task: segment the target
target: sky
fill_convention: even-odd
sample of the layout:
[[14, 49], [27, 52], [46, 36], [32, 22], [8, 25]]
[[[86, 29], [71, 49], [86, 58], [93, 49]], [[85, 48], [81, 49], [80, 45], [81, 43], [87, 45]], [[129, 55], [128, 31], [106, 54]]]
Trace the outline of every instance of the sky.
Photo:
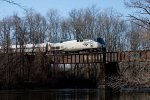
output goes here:
[[[31, 8], [35, 10], [36, 12], [40, 13], [45, 16], [49, 9], [54, 9], [58, 10], [59, 14], [61, 14], [63, 16], [67, 16], [70, 11], [75, 8], [76, 9], [91, 7], [94, 5], [98, 8], [102, 10], [114, 8], [113, 9], [116, 11], [123, 14], [123, 15], [127, 15], [129, 13], [129, 9], [125, 7], [124, 2], [124, 0], [12, 0], [15, 1], [17, 3], [18, 3], [23, 6], [27, 9], [31, 9]], [[13, 15], [15, 13], [17, 13], [19, 16], [23, 16], [25, 13], [25, 11], [19, 7], [15, 5], [12, 5], [1, 0], [0, 1], [0, 18], [1, 18]]]

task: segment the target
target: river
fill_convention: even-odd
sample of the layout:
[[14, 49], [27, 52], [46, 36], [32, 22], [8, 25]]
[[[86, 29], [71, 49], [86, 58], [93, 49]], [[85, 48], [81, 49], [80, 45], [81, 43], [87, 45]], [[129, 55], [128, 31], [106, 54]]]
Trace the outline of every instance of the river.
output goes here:
[[1, 90], [0, 93], [0, 100], [150, 100], [150, 93], [129, 93], [123, 92], [125, 93], [114, 93], [110, 91], [107, 91], [99, 89], [55, 89], [53, 90]]

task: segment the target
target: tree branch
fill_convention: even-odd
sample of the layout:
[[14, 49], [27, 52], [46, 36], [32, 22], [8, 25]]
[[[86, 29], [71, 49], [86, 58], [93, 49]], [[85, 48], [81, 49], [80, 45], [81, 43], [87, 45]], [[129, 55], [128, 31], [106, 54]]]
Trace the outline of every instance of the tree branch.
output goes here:
[[13, 5], [15, 5], [26, 11], [28, 10], [23, 6], [11, 0], [0, 0], [1, 1], [3, 1]]
[[[135, 21], [134, 20], [131, 20], [131, 22], [136, 24], [148, 30], [150, 30], [149, 26], [145, 25], [143, 21], [142, 23], [138, 22], [139, 20], [135, 20]], [[142, 23], [143, 23], [143, 24]]]

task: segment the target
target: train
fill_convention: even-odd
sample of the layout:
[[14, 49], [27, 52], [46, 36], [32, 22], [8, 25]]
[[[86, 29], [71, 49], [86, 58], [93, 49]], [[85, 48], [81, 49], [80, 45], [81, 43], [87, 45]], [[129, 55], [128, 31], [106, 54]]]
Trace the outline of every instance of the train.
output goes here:
[[[71, 53], [75, 52], [77, 53], [85, 51], [86, 52], [91, 51], [93, 52], [104, 51], [106, 47], [105, 44], [104, 40], [101, 38], [97, 38], [97, 40], [87, 39], [70, 40], [68, 41], [61, 41], [58, 43], [49, 43], [51, 42], [44, 43], [32, 44], [16, 45], [10, 45], [9, 47], [9, 51], [14, 52], [21, 52], [23, 49], [23, 52], [29, 53], [34, 52], [50, 52], [61, 51], [65, 53]], [[0, 47], [1, 50], [4, 48]]]

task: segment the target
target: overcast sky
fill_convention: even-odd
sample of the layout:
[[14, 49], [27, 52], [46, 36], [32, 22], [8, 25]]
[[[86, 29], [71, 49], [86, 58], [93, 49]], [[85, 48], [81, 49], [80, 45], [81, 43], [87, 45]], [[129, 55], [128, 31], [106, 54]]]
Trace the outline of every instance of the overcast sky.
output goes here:
[[[128, 14], [129, 10], [129, 9], [125, 7], [124, 2], [124, 0], [13, 0], [17, 3], [18, 3], [28, 9], [32, 8], [33, 9], [37, 12], [41, 13], [42, 15], [46, 15], [46, 12], [50, 9], [54, 9], [58, 10], [59, 13], [63, 16], [67, 16], [69, 11], [70, 11], [75, 8], [77, 9], [89, 7], [93, 7], [91, 6], [94, 5], [98, 8], [102, 9], [112, 8], [116, 11], [121, 13], [125, 15]], [[18, 13], [18, 15], [23, 16], [24, 14], [24, 10], [15, 5], [11, 5], [5, 2], [0, 0], [0, 18], [2, 18], [8, 16], [13, 15], [13, 13]]]

